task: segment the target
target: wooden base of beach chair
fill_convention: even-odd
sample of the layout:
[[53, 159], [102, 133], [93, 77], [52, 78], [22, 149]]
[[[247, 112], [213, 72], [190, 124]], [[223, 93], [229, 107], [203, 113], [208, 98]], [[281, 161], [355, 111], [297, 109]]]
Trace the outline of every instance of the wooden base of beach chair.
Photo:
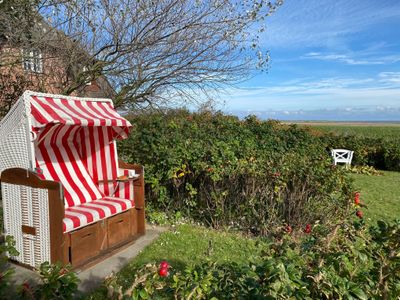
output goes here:
[[[144, 180], [143, 175], [134, 183], [135, 187], [134, 191], [135, 207], [96, 222], [63, 234], [64, 202], [61, 183], [40, 179], [37, 174], [29, 170], [18, 168], [4, 170], [1, 177], [3, 193], [11, 200], [3, 203], [7, 231], [5, 234], [13, 236], [16, 240], [16, 246], [20, 254], [9, 258], [23, 265], [37, 267], [43, 262], [70, 264], [75, 268], [84, 268], [86, 264], [101, 260], [125, 245], [132, 243], [137, 237], [145, 233], [144, 186]], [[143, 174], [143, 167], [135, 165], [124, 164], [120, 161], [120, 165], [134, 169], [139, 174]], [[30, 209], [31, 215], [27, 214]]]
[[132, 242], [145, 232], [138, 232], [138, 215], [141, 213], [135, 208], [134, 208], [106, 219], [84, 227], [74, 231], [64, 234], [65, 243], [63, 248], [64, 256], [64, 263], [69, 263], [75, 268], [84, 268], [86, 263], [89, 263], [95, 260], [98, 261], [103, 257], [107, 257], [110, 252]]

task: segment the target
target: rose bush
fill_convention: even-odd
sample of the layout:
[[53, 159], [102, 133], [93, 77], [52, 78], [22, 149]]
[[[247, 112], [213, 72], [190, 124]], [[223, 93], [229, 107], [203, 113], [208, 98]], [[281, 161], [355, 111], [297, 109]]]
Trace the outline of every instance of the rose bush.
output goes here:
[[269, 247], [262, 256], [261, 263], [235, 264], [217, 264], [211, 261], [204, 262], [203, 264], [186, 266], [183, 270], [174, 270], [173, 265], [169, 276], [162, 276], [157, 273], [157, 264], [149, 264], [136, 270], [134, 280], [127, 288], [122, 288], [118, 276], [111, 276], [105, 283], [108, 299], [122, 299], [126, 298], [139, 299], [398, 299], [400, 295], [400, 220], [390, 223], [380, 221], [377, 226], [366, 229], [360, 220], [355, 220], [354, 224], [348, 223], [340, 224], [327, 234], [318, 228], [311, 234], [304, 235], [300, 240], [286, 234], [270, 240]]
[[287, 126], [275, 121], [262, 122], [255, 117], [249, 117], [242, 121], [237, 118], [217, 113], [204, 112], [192, 114], [184, 110], [174, 110], [163, 113], [149, 113], [129, 117], [135, 126], [129, 139], [119, 142], [119, 154], [128, 161], [142, 163], [146, 168], [147, 202], [151, 208], [163, 212], [172, 217], [178, 212], [183, 216], [214, 227], [232, 227], [257, 234], [265, 234], [284, 224], [296, 227], [302, 227], [309, 223], [333, 224], [345, 215], [352, 200], [351, 186], [343, 168], [332, 168], [330, 155], [326, 148], [326, 144], [318, 137], [308, 131], [296, 126]]

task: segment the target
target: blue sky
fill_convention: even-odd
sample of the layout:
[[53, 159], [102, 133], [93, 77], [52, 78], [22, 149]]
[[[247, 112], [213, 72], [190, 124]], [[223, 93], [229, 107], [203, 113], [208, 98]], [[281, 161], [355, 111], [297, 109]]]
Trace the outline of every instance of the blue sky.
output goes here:
[[225, 103], [219, 107], [224, 111], [242, 116], [252, 113], [264, 118], [272, 118], [294, 120], [351, 120], [400, 121], [400, 0], [380, 1], [358, 0], [286, 0], [283, 6], [267, 20], [267, 29], [261, 40], [263, 48], [270, 50], [271, 64], [268, 73], [257, 73], [248, 81], [241, 83], [238, 88], [233, 88], [221, 97]]

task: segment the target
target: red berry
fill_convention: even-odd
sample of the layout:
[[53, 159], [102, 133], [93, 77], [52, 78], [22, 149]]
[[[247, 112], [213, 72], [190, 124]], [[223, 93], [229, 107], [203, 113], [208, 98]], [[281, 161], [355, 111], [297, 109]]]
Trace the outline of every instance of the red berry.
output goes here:
[[292, 231], [292, 227], [289, 225], [288, 224], [285, 228], [285, 231], [290, 234]]
[[158, 274], [162, 277], [164, 277], [168, 276], [168, 272], [167, 268], [161, 268], [158, 273], [160, 273]]
[[311, 224], [307, 224], [304, 230], [304, 232], [308, 234], [311, 233], [312, 229], [312, 228]]
[[168, 269], [170, 267], [168, 263], [169, 262], [163, 261], [161, 261], [160, 266], [161, 269]]
[[363, 214], [361, 210], [357, 210], [356, 212], [356, 216], [361, 219], [363, 218]]

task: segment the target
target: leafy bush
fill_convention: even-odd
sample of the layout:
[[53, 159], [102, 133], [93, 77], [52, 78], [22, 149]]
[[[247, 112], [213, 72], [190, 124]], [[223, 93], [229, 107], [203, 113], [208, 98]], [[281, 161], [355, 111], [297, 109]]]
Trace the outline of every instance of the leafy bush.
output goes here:
[[376, 227], [365, 230], [360, 220], [351, 225], [347, 224], [339, 225], [327, 235], [320, 232], [318, 227], [314, 227], [312, 233], [306, 234], [299, 243], [289, 234], [271, 241], [270, 246], [265, 252], [261, 263], [219, 265], [209, 261], [199, 265], [191, 265], [180, 271], [169, 268], [164, 271], [164, 265], [149, 264], [137, 270], [134, 280], [126, 290], [120, 285], [117, 276], [109, 277], [105, 284], [109, 299], [121, 299], [125, 297], [135, 299], [397, 299], [400, 295], [400, 220], [390, 224], [380, 221]]
[[79, 280], [75, 272], [71, 272], [71, 266], [63, 266], [59, 263], [55, 264], [51, 264], [47, 262], [41, 264], [39, 272], [41, 280], [41, 284], [34, 288], [35, 299], [73, 299], [77, 292]]
[[0, 296], [3, 295], [7, 294], [9, 292], [11, 276], [14, 274], [14, 269], [11, 269], [9, 265], [8, 260], [7, 253], [10, 255], [18, 255], [18, 251], [15, 248], [15, 240], [10, 236], [5, 236], [5, 240], [0, 242]]
[[12, 236], [6, 236], [4, 241], [0, 244], [0, 299], [41, 299], [45, 300], [58, 299], [74, 299], [77, 293], [78, 284], [79, 280], [76, 274], [72, 272], [70, 266], [61, 267], [61, 264], [54, 264], [52, 265], [47, 262], [41, 264], [39, 272], [40, 276], [40, 282], [32, 285], [28, 282], [25, 282], [15, 290], [11, 283], [12, 277], [14, 273], [14, 269], [9, 265], [7, 253], [12, 256], [17, 256], [18, 252], [15, 248], [15, 242]]
[[[41, 264], [39, 271], [40, 277], [40, 282], [31, 283], [27, 281], [16, 288], [10, 284], [12, 274], [14, 273], [14, 270], [7, 264], [2, 272], [3, 275], [0, 279], [0, 299], [27, 299], [31, 300], [40, 299], [44, 300], [61, 299], [66, 300], [71, 299], [75, 299], [78, 294], [78, 284], [79, 280], [76, 274], [72, 272], [70, 266], [61, 266], [61, 264], [50, 264], [47, 262]], [[15, 251], [10, 243], [9, 250]], [[16, 255], [16, 253], [11, 251], [12, 255]]]
[[275, 121], [260, 122], [256, 117], [248, 117], [244, 122], [235, 117], [206, 112], [191, 114], [183, 110], [176, 110], [165, 113], [151, 113], [134, 116], [130, 119], [135, 126], [129, 139], [119, 143], [120, 155], [129, 161], [144, 164], [146, 169], [147, 201], [154, 208], [172, 215], [179, 211], [184, 216], [215, 227], [234, 227], [257, 234], [265, 234], [278, 225], [287, 224], [300, 226], [318, 221], [324, 224], [333, 223], [344, 216], [348, 207], [351, 190], [351, 186], [342, 169], [331, 167], [331, 159], [323, 140], [307, 131], [296, 126], [285, 126]]
[[368, 165], [383, 170], [400, 171], [400, 139], [395, 140], [387, 139], [383, 137], [379, 138], [375, 137], [367, 137], [360, 135], [344, 135], [329, 133], [322, 134], [321, 138], [325, 141], [327, 147], [331, 149], [336, 148], [342, 148], [349, 149], [354, 151], [353, 162], [356, 165]]
[[383, 172], [375, 169], [374, 167], [370, 166], [350, 166], [349, 171], [356, 174], [361, 174], [373, 176], [382, 176], [383, 174]]

